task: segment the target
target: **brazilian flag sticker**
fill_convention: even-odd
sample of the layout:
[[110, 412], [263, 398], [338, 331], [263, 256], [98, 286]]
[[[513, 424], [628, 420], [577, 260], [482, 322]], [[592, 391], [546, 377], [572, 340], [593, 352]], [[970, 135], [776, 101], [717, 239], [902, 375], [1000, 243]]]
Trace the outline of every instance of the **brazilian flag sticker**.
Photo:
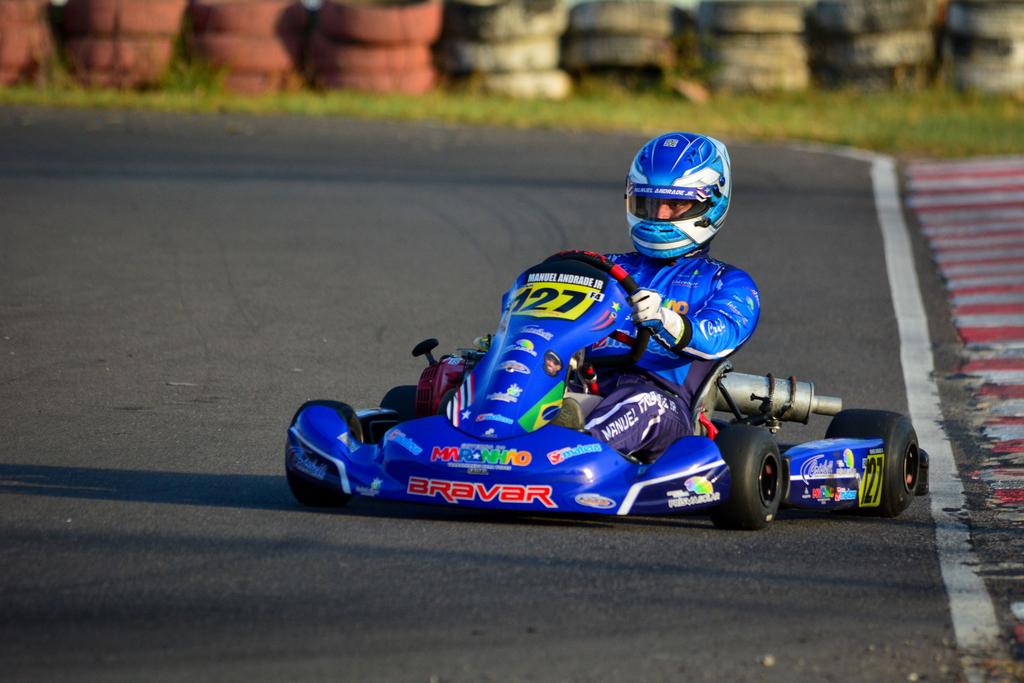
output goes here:
[[560, 381], [519, 419], [519, 424], [528, 432], [535, 431], [549, 422], [557, 415], [561, 407], [564, 393], [564, 381]]

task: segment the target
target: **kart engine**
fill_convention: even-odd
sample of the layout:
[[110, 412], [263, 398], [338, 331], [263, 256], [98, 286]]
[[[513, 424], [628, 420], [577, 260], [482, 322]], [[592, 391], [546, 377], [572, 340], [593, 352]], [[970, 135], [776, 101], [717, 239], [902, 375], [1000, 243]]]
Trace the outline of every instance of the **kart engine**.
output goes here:
[[811, 414], [833, 416], [842, 410], [842, 398], [816, 395], [813, 382], [798, 381], [794, 378], [782, 379], [770, 375], [763, 376], [731, 372], [724, 372], [717, 383], [719, 389], [714, 405], [715, 410], [737, 412], [747, 416], [763, 416], [770, 427], [773, 422], [788, 421], [807, 423]]
[[421, 374], [416, 390], [416, 417], [425, 417], [439, 414], [447, 402], [449, 395], [459, 387], [465, 377], [485, 354], [490, 344], [490, 336], [475, 339], [476, 348], [459, 348], [452, 354], [443, 355], [439, 362], [434, 360], [430, 352], [438, 345], [437, 339], [430, 339], [420, 343], [413, 351], [414, 356], [426, 355], [429, 364]]

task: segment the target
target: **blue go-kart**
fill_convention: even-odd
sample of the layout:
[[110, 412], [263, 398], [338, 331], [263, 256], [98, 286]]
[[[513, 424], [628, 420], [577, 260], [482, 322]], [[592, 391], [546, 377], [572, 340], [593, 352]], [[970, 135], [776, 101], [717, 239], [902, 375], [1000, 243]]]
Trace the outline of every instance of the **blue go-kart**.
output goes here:
[[[640, 328], [635, 339], [613, 332], [618, 317], [630, 314], [628, 298], [638, 287], [624, 269], [591, 252], [563, 252], [525, 271], [516, 281], [495, 335], [435, 361], [431, 353], [438, 341], [425, 340], [412, 351], [429, 362], [417, 385], [390, 389], [378, 409], [356, 410], [338, 401], [318, 400], [302, 404], [288, 428], [285, 460], [287, 481], [297, 501], [311, 507], [340, 507], [354, 496], [450, 506], [572, 514], [651, 515], [708, 512], [716, 527], [758, 529], [772, 522], [781, 506], [818, 510], [852, 510], [895, 517], [928, 488], [928, 460], [907, 417], [885, 411], [842, 410], [841, 399], [815, 395], [812, 383], [735, 373], [726, 361], [714, 367], [693, 401], [693, 436], [681, 438], [651, 463], [618, 452], [583, 430], [581, 420], [601, 399], [589, 390], [595, 372], [632, 365], [645, 353], [651, 334]], [[783, 421], [807, 422], [812, 412], [834, 416], [823, 439], [780, 449], [774, 437]], [[589, 358], [584, 352], [613, 334], [629, 348], [621, 355]]]

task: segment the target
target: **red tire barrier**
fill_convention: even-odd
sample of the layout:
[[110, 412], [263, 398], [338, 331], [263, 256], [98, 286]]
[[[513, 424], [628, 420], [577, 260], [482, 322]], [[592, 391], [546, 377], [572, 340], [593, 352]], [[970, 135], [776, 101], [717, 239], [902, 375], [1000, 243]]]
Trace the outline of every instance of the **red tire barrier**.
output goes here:
[[256, 95], [298, 88], [302, 81], [297, 74], [291, 72], [277, 73], [262, 72], [250, 73], [233, 72], [226, 75], [224, 81], [224, 88], [229, 91], [247, 95]]
[[95, 73], [107, 73], [120, 77], [133, 85], [152, 82], [158, 80], [166, 70], [172, 57], [172, 46], [170, 41], [164, 37], [142, 36], [123, 36], [118, 38], [104, 37], [83, 37], [70, 39], [67, 43], [67, 53], [77, 76], [95, 71], [90, 80], [104, 80]]
[[48, 4], [48, 0], [0, 0], [0, 31], [11, 25], [19, 25], [37, 22], [45, 18], [45, 9]]
[[187, 0], [68, 0], [64, 12], [64, 25], [67, 32], [72, 35], [152, 34], [171, 36], [179, 31]]
[[371, 72], [421, 70], [432, 64], [432, 54], [428, 45], [422, 44], [394, 45], [372, 45], [353, 43], [335, 43], [318, 34], [314, 36], [311, 48], [311, 60], [316, 72]]
[[51, 46], [48, 29], [40, 22], [23, 24], [19, 26], [7, 25], [0, 25], [0, 69], [8, 69], [20, 72], [37, 63], [47, 56], [51, 50]]
[[265, 38], [235, 34], [205, 33], [195, 37], [195, 52], [213, 66], [239, 72], [281, 72], [293, 70], [299, 61], [302, 47], [302, 36], [293, 35], [271, 40]]
[[353, 89], [367, 92], [388, 93], [398, 93], [412, 95], [421, 95], [433, 89], [437, 82], [437, 72], [431, 67], [399, 72], [352, 72], [342, 71], [317, 73], [317, 80], [323, 88]]
[[332, 40], [380, 44], [432, 44], [440, 37], [442, 18], [442, 3], [438, 0], [414, 0], [408, 4], [368, 5], [345, 4], [332, 0], [325, 0], [319, 14], [319, 30]]
[[294, 0], [196, 0], [189, 6], [195, 32], [229, 33], [256, 36], [277, 36], [301, 33], [305, 28], [308, 16], [304, 7]]

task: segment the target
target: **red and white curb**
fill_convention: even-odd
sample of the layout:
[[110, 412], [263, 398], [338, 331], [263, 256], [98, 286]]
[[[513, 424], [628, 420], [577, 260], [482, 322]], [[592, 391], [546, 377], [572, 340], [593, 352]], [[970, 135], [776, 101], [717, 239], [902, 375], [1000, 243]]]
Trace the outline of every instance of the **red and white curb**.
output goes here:
[[960, 372], [973, 383], [981, 427], [980, 434], [991, 453], [976, 476], [990, 486], [991, 502], [999, 518], [1013, 525], [1024, 525], [1024, 157], [910, 164], [906, 170], [906, 201], [919, 220], [948, 291], [955, 326], [965, 347], [966, 360]]

